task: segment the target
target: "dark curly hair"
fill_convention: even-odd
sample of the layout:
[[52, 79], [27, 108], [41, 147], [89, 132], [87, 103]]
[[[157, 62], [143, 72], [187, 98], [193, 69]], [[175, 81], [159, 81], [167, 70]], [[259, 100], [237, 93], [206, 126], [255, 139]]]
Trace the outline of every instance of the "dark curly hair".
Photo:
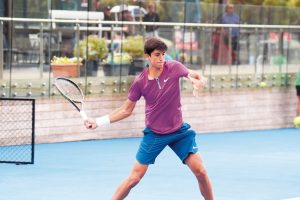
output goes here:
[[151, 53], [155, 50], [159, 50], [165, 52], [166, 52], [168, 48], [166, 44], [161, 40], [157, 38], [153, 37], [148, 39], [147, 39], [144, 46], [144, 53], [150, 55], [151, 55]]

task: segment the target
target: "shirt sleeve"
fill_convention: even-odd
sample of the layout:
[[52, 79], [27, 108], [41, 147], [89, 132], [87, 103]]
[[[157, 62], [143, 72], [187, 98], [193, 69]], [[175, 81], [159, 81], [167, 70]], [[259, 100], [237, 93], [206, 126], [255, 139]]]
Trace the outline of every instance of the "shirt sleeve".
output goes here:
[[181, 63], [177, 61], [174, 61], [173, 65], [173, 69], [171, 70], [175, 70], [172, 72], [176, 75], [175, 76], [180, 78], [181, 77], [187, 77], [189, 73], [189, 72], [186, 66], [185, 66]]
[[141, 91], [139, 87], [139, 83], [136, 78], [135, 80], [132, 84], [129, 89], [128, 95], [128, 99], [134, 102], [138, 101], [140, 99], [141, 95]]

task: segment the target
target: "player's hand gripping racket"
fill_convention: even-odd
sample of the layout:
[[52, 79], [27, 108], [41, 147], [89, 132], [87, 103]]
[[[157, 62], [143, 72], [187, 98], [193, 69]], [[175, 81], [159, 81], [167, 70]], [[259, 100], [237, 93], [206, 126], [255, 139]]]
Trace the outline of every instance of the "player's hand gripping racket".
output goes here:
[[[60, 78], [56, 78], [54, 85], [61, 94], [64, 97], [78, 110], [83, 120], [87, 120], [87, 116], [84, 111], [84, 96], [82, 91], [77, 84], [76, 84], [72, 81], [66, 78], [58, 77]], [[78, 105], [76, 104], [80, 104], [80, 108]], [[93, 125], [89, 125], [90, 128]]]
[[200, 91], [206, 86], [208, 81], [206, 80], [208, 79], [202, 76], [200, 80], [192, 77], [192, 76], [187, 77], [190, 79], [193, 85], [193, 94], [196, 98], [198, 96]]

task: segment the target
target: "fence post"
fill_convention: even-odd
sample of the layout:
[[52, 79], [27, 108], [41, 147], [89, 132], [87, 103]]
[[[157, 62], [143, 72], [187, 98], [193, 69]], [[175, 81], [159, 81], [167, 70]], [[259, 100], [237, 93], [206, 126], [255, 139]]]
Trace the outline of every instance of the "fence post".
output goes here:
[[39, 39], [40, 37], [39, 54], [39, 65], [40, 77], [42, 80], [43, 76], [43, 72], [44, 56], [44, 50], [43, 52], [44, 46], [43, 30], [43, 23], [41, 23], [40, 26], [40, 35]]
[[75, 43], [75, 45], [76, 43], [75, 48], [77, 48], [77, 57], [76, 55], [77, 59], [77, 62], [78, 74], [80, 74], [80, 60], [79, 62], [80, 54], [80, 44], [79, 46], [80, 40], [80, 24], [78, 23], [76, 23]]
[[0, 24], [0, 79], [3, 79], [3, 72], [4, 66], [3, 57], [4, 53], [3, 44], [3, 21], [1, 21]]

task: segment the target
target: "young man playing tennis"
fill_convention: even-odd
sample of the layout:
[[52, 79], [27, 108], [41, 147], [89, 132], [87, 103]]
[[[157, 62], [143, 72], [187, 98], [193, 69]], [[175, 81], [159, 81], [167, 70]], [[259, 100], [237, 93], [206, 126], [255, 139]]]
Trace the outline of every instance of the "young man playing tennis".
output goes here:
[[181, 77], [186, 77], [190, 79], [194, 85], [194, 88], [199, 89], [206, 84], [206, 79], [196, 72], [188, 69], [180, 63], [175, 61], [164, 61], [164, 55], [167, 50], [167, 46], [160, 40], [156, 38], [150, 38], [145, 43], [144, 48], [145, 54], [150, 66], [137, 76], [130, 88], [127, 99], [121, 107], [108, 115], [95, 119], [90, 118], [85, 121], [85, 127], [93, 129], [102, 125], [116, 122], [130, 116], [138, 100], [143, 96], [146, 102], [145, 109], [145, 121], [146, 127], [144, 130], [144, 136], [142, 140], [136, 156], [137, 161], [135, 163], [129, 177], [125, 179], [117, 189], [112, 198], [114, 200], [121, 200], [125, 198], [133, 187], [138, 184], [146, 172], [150, 164], [154, 164], [156, 158], [165, 147], [169, 146], [177, 155], [191, 170], [197, 179], [200, 191], [205, 200], [213, 200], [213, 196], [212, 187], [207, 173], [202, 162], [200, 155], [197, 153], [198, 149], [195, 140], [196, 131], [190, 130], [190, 124], [183, 122], [182, 117], [180, 98], [180, 83], [179, 81]]

